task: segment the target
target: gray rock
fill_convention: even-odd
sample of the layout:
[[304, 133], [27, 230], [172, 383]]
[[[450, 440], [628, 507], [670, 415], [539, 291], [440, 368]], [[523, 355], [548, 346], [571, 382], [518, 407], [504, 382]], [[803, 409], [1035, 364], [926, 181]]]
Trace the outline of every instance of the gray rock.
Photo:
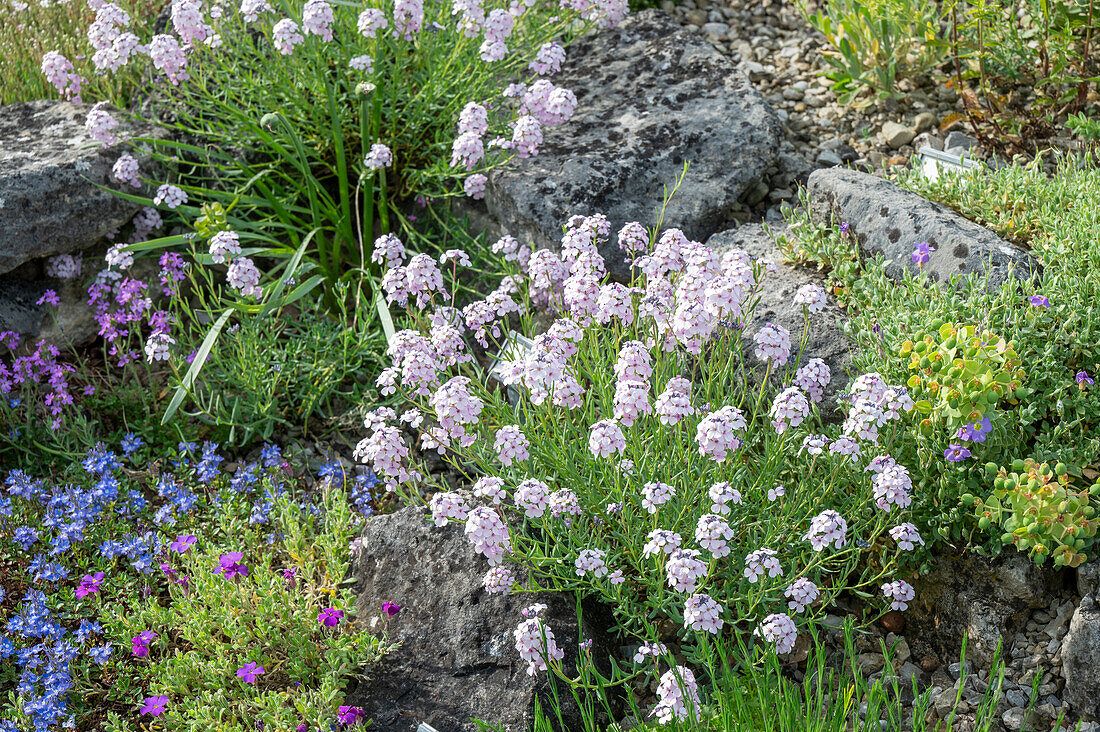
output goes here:
[[1081, 595], [1091, 595], [1100, 600], [1100, 563], [1094, 560], [1081, 565], [1076, 569], [1078, 590]]
[[[799, 287], [806, 284], [824, 285], [824, 276], [812, 268], [792, 266], [782, 261], [782, 254], [772, 238], [761, 224], [750, 224], [713, 235], [707, 240], [706, 245], [717, 252], [723, 252], [733, 249], [742, 249], [757, 259], [769, 259], [776, 264], [777, 272], [767, 274], [760, 289], [760, 299], [754, 314], [754, 321], [745, 328], [747, 339], [766, 322], [773, 322], [790, 330], [793, 344], [800, 337], [806, 324], [802, 307], [794, 304], [793, 299]], [[829, 367], [832, 379], [818, 408], [827, 420], [837, 406], [837, 395], [846, 387], [853, 354], [852, 345], [842, 327], [846, 317], [838, 306], [831, 300], [822, 312], [811, 314], [807, 342], [800, 364], [812, 358], [822, 358]]]
[[[575, 91], [579, 104], [572, 120], [561, 126], [545, 130], [539, 156], [491, 173], [485, 201], [488, 210], [504, 231], [539, 247], [557, 247], [564, 222], [573, 214], [606, 213], [615, 231], [628, 220], [654, 225], [666, 190], [674, 187], [686, 163], [690, 164], [682, 185], [666, 211], [663, 226], [681, 228], [689, 238], [700, 241], [731, 223], [736, 202], [761, 179], [778, 154], [780, 127], [778, 118], [745, 76], [703, 38], [680, 29], [679, 24], [658, 10], [646, 10], [629, 16], [618, 28], [579, 38], [570, 47], [568, 59], [553, 83]], [[602, 253], [610, 272], [622, 278], [629, 273], [614, 235]]]
[[819, 155], [816, 162], [822, 167], [833, 167], [842, 165], [843, 161], [841, 159], [836, 153], [830, 150], [823, 150]]
[[[361, 548], [350, 569], [355, 579], [360, 622], [381, 629], [380, 608], [388, 600], [404, 607], [389, 623], [389, 639], [401, 644], [378, 664], [367, 669], [368, 678], [349, 691], [347, 704], [361, 706], [372, 721], [371, 730], [410, 732], [422, 721], [442, 732], [477, 731], [473, 718], [478, 718], [510, 732], [530, 729], [537, 697], [546, 710], [552, 698], [545, 673], [529, 676], [515, 649], [513, 631], [523, 619], [520, 610], [537, 601], [548, 605], [542, 616], [564, 653], [567, 668], [576, 662], [578, 642], [576, 604], [571, 595], [556, 593], [489, 595], [481, 586], [488, 562], [475, 552], [458, 524], [435, 528], [421, 508], [409, 507], [370, 519], [363, 530]], [[593, 659], [608, 658], [612, 645], [606, 633], [608, 618], [602, 608], [585, 607], [583, 636], [594, 640]], [[568, 729], [581, 729], [581, 721], [569, 693], [559, 689]]]
[[[83, 126], [90, 106], [58, 101], [37, 101], [0, 107], [0, 274], [6, 273], [34, 259], [82, 250], [96, 244], [109, 232], [129, 222], [141, 207], [98, 188], [96, 184], [114, 187], [118, 184], [109, 178], [113, 164], [128, 148], [120, 143], [107, 150], [91, 139]], [[128, 124], [119, 113], [118, 137], [149, 136], [153, 130]]]
[[896, 150], [909, 143], [917, 135], [916, 131], [903, 125], [890, 121], [883, 124], [882, 131], [882, 137], [890, 147]]
[[[913, 581], [916, 596], [909, 606], [906, 626], [908, 638], [920, 638], [931, 646], [941, 658], [957, 658], [964, 631], [968, 637], [966, 662], [971, 670], [988, 666], [1000, 642], [1003, 653], [1007, 658], [1015, 633], [1026, 624], [1030, 610], [1048, 606], [1051, 592], [1062, 583], [1062, 574], [1051, 569], [1038, 567], [1019, 552], [1006, 552], [992, 560], [971, 553], [937, 555], [929, 572]], [[953, 675], [957, 672], [949, 666]]]
[[1078, 714], [1087, 719], [1100, 721], [1100, 623], [1100, 605], [1092, 596], [1085, 596], [1070, 621], [1069, 630], [1062, 643], [1063, 674], [1066, 680], [1063, 699]]
[[[77, 280], [62, 282], [55, 280], [17, 280], [0, 277], [0, 331], [10, 330], [21, 334], [28, 339], [42, 339], [62, 348], [67, 348], [88, 342], [99, 332], [92, 309], [86, 305], [86, 294]], [[60, 297], [61, 303], [58, 307], [36, 304], [47, 289], [53, 289]]]
[[944, 141], [945, 148], [949, 150], [953, 148], [961, 148], [968, 151], [972, 149], [976, 146], [978, 141], [974, 138], [964, 133], [957, 131], [950, 131], [947, 135]]
[[911, 144], [914, 149], [918, 152], [925, 147], [930, 147], [935, 150], [940, 151], [944, 150], [944, 144], [941, 138], [927, 132], [923, 132], [915, 137]]
[[923, 112], [918, 114], [914, 120], [914, 129], [918, 134], [923, 133], [933, 128], [937, 123], [937, 119], [936, 115], [930, 112]]
[[1006, 728], [1012, 732], [1023, 729], [1026, 723], [1030, 728], [1029, 716], [1028, 711], [1023, 708], [1010, 708], [1003, 712], [1001, 719]]
[[1038, 273], [1039, 265], [1031, 255], [1020, 247], [1005, 241], [989, 230], [964, 218], [946, 206], [928, 201], [916, 194], [899, 188], [887, 180], [859, 171], [835, 168], [817, 170], [808, 178], [812, 214], [818, 222], [846, 221], [857, 238], [861, 251], [868, 256], [881, 254], [885, 258], [887, 275], [900, 280], [904, 269], [916, 273], [921, 269], [910, 259], [915, 243], [928, 241], [935, 249], [923, 270], [936, 281], [948, 281], [952, 275], [980, 274], [989, 268], [989, 286], [994, 289], [1011, 277], [1026, 279]]
[[46, 283], [6, 279], [0, 278], [0, 331], [13, 331], [20, 334], [38, 334], [46, 316], [46, 309], [35, 304], [47, 288]]

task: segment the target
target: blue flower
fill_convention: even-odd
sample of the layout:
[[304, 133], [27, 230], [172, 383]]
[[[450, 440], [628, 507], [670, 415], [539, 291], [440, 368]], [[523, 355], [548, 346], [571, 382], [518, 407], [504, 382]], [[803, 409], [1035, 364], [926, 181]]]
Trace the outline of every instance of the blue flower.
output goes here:
[[144, 444], [143, 440], [133, 432], [129, 432], [121, 439], [120, 446], [124, 455], [128, 456], [132, 454], [142, 447]]

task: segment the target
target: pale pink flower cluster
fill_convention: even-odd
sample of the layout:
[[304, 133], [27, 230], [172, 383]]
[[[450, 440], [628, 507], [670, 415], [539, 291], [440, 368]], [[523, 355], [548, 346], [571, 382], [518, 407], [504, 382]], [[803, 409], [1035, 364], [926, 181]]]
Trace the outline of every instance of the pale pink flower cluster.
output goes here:
[[414, 35], [421, 31], [424, 19], [424, 10], [422, 0], [395, 0], [393, 13], [394, 27], [393, 33], [395, 37], [401, 37], [410, 42]]
[[649, 384], [644, 381], [632, 379], [622, 379], [617, 382], [613, 402], [613, 417], [626, 427], [633, 426], [636, 420], [640, 419], [643, 415], [651, 414], [653, 410], [649, 400]]
[[710, 509], [713, 512], [724, 516], [729, 514], [731, 510], [728, 504], [738, 505], [742, 503], [742, 496], [740, 492], [732, 487], [729, 482], [717, 482], [709, 488], [708, 496], [712, 502]]
[[85, 81], [79, 74], [75, 73], [72, 63], [58, 51], [50, 51], [43, 55], [41, 67], [43, 73], [47, 80], [65, 99], [79, 103], [81, 102], [80, 91]]
[[805, 537], [815, 551], [819, 552], [828, 547], [830, 543], [837, 549], [841, 549], [846, 543], [847, 524], [843, 517], [834, 510], [829, 509], [822, 512], [812, 519], [810, 528]]
[[618, 243], [619, 249], [625, 252], [629, 261], [633, 262], [634, 258], [647, 253], [650, 241], [649, 233], [640, 222], [627, 222], [618, 233]]
[[258, 20], [260, 14], [274, 12], [267, 0], [242, 0], [240, 7], [240, 11], [245, 21], [250, 23]]
[[547, 671], [549, 658], [560, 661], [564, 656], [564, 652], [557, 646], [554, 634], [550, 627], [539, 618], [535, 617], [521, 622], [514, 632], [515, 647], [519, 653], [521, 660], [528, 664], [527, 674], [533, 676], [539, 671]]
[[755, 584], [765, 573], [770, 577], [782, 576], [783, 572], [778, 559], [777, 554], [774, 550], [767, 548], [760, 548], [747, 555], [745, 559], [745, 567], [742, 575], [751, 583]]
[[153, 200], [154, 205], [163, 205], [173, 210], [188, 201], [188, 197], [185, 191], [175, 185], [167, 184], [162, 184], [158, 188]]
[[534, 73], [541, 76], [550, 76], [559, 72], [566, 57], [565, 49], [556, 42], [551, 41], [543, 44], [528, 68]]
[[820, 402], [824, 395], [824, 391], [831, 379], [831, 371], [828, 365], [820, 358], [812, 358], [796, 371], [794, 383], [809, 395], [811, 401], [815, 403]]
[[147, 48], [147, 52], [155, 68], [164, 74], [172, 85], [177, 85], [188, 78], [186, 53], [175, 37], [165, 34], [156, 34], [150, 41]]
[[880, 430], [888, 421], [900, 419], [901, 413], [912, 410], [914, 403], [905, 387], [888, 385], [878, 373], [862, 374], [854, 381], [850, 390], [851, 407], [842, 428], [846, 435], [871, 442], [877, 442]]
[[367, 155], [364, 160], [364, 165], [367, 169], [372, 171], [391, 166], [393, 163], [393, 154], [389, 147], [381, 143], [373, 143]]
[[506, 595], [510, 594], [513, 586], [517, 581], [511, 569], [502, 565], [490, 567], [490, 569], [483, 578], [483, 586], [488, 594], [495, 594]]
[[[427, 254], [416, 254], [405, 267], [396, 263], [399, 259], [391, 258], [399, 246], [403, 257], [404, 251], [394, 236], [383, 243], [388, 249], [383, 253], [389, 266], [382, 279], [382, 287], [390, 304], [397, 304], [403, 307], [409, 306], [410, 297], [414, 297], [416, 309], [422, 309], [430, 303], [435, 293], [442, 293], [444, 289], [443, 275], [435, 259]], [[372, 257], [379, 257], [379, 239]]]
[[207, 39], [207, 37], [213, 34], [213, 30], [205, 21], [201, 3], [197, 0], [172, 0], [171, 9], [171, 19], [173, 28], [185, 46], [190, 47]]
[[548, 508], [552, 517], [557, 518], [564, 518], [566, 525], [569, 525], [572, 517], [579, 516], [582, 512], [580, 505], [579, 500], [574, 492], [568, 489], [563, 488], [551, 493], [548, 499]]
[[827, 303], [827, 298], [825, 290], [821, 286], [814, 284], [807, 284], [801, 286], [796, 293], [794, 300], [794, 304], [803, 306], [810, 313], [815, 313], [824, 310]]
[[388, 268], [400, 266], [407, 256], [403, 243], [394, 234], [385, 234], [375, 240], [371, 257], [371, 261], [378, 264], [383, 264]]
[[905, 522], [890, 529], [889, 534], [895, 541], [900, 549], [907, 551], [912, 551], [916, 544], [925, 545], [924, 541], [915, 525], [909, 522]]
[[617, 422], [605, 419], [594, 424], [591, 429], [589, 440], [589, 448], [594, 456], [606, 458], [616, 453], [621, 454], [625, 452], [626, 446], [625, 438], [621, 429]]
[[733, 535], [733, 531], [727, 522], [720, 516], [708, 513], [701, 516], [697, 523], [695, 534], [695, 538], [698, 544], [716, 558], [721, 558], [729, 555], [731, 551], [729, 541]]
[[771, 323], [766, 323], [754, 334], [753, 339], [756, 345], [755, 354], [762, 361], [771, 360], [775, 366], [782, 365], [787, 362], [791, 354], [791, 346], [790, 333], [784, 327]]
[[761, 637], [766, 641], [774, 644], [777, 653], [782, 655], [791, 652], [794, 648], [797, 637], [797, 629], [794, 621], [790, 616], [778, 613], [767, 616], [754, 631], [754, 635]]
[[241, 253], [241, 248], [238, 233], [231, 231], [219, 231], [212, 236], [209, 242], [209, 253], [213, 262], [219, 264], [224, 263]]
[[657, 693], [659, 700], [653, 712], [660, 723], [666, 724], [674, 719], [678, 721], [698, 720], [702, 706], [695, 677], [691, 670], [683, 666], [677, 666], [674, 670], [670, 669], [663, 674], [658, 685]]
[[434, 493], [429, 503], [433, 521], [438, 528], [446, 525], [450, 519], [462, 521], [466, 519], [469, 513], [469, 507], [465, 500], [459, 493], [447, 491]]
[[480, 173], [476, 173], [465, 179], [463, 188], [466, 195], [475, 200], [483, 199], [486, 191], [488, 179], [486, 175]]
[[581, 551], [575, 561], [576, 574], [579, 578], [586, 576], [586, 573], [590, 572], [597, 578], [607, 576], [608, 572], [608, 568], [606, 562], [606, 552], [598, 549], [586, 549]]
[[891, 600], [891, 609], [901, 611], [907, 610], [908, 602], [914, 598], [915, 594], [914, 588], [908, 583], [902, 580], [882, 584], [882, 593], [886, 598]]
[[904, 509], [911, 503], [911, 495], [913, 488], [912, 480], [907, 469], [903, 465], [894, 464], [884, 469], [873, 477], [874, 495], [876, 504], [881, 510], [889, 512], [894, 505]]
[[158, 330], [150, 335], [147, 340], [144, 349], [147, 361], [151, 363], [155, 361], [168, 360], [171, 355], [171, 346], [175, 344], [175, 340], [168, 333]]
[[495, 505], [499, 505], [505, 500], [506, 496], [503, 479], [495, 476], [483, 476], [476, 481], [473, 487], [474, 495], [478, 497], [488, 499]]
[[527, 479], [518, 485], [513, 495], [513, 499], [517, 508], [521, 509], [527, 518], [539, 518], [543, 516], [549, 504], [550, 491], [548, 486], [543, 482], [537, 479]]
[[657, 513], [659, 507], [670, 500], [675, 496], [675, 489], [670, 485], [660, 482], [647, 482], [643, 487], [641, 505], [651, 514]]
[[778, 434], [782, 434], [790, 427], [798, 427], [810, 413], [810, 404], [805, 395], [798, 387], [793, 386], [785, 389], [776, 396], [771, 407], [771, 414], [773, 427]]
[[418, 477], [415, 473], [408, 472], [403, 463], [409, 458], [409, 449], [398, 427], [386, 424], [384, 420], [372, 419], [369, 414], [363, 425], [372, 433], [358, 443], [354, 452], [354, 458], [370, 466], [375, 474], [383, 479], [389, 491], [393, 490], [400, 484]]
[[131, 154], [124, 154], [117, 159], [112, 168], [112, 176], [120, 183], [127, 184], [134, 188], [140, 188], [141, 184], [139, 178], [140, 169], [138, 161]]
[[697, 550], [677, 548], [670, 556], [665, 566], [666, 578], [668, 585], [677, 592], [694, 592], [700, 580], [706, 575], [708, 567], [706, 563], [698, 559], [701, 553]]
[[82, 260], [70, 254], [60, 254], [49, 259], [46, 268], [46, 274], [50, 277], [63, 280], [77, 277], [81, 273], [82, 267]]
[[647, 542], [643, 548], [643, 557], [648, 558], [657, 555], [661, 553], [670, 554], [681, 546], [682, 542], [681, 536], [673, 531], [658, 528], [649, 532]]
[[709, 595], [703, 594], [696, 594], [686, 600], [684, 610], [684, 628], [717, 634], [725, 624], [721, 618], [723, 607]]
[[307, 0], [303, 8], [302, 29], [306, 35], [316, 35], [323, 41], [331, 41], [333, 37], [332, 26], [334, 22], [333, 8], [324, 0]]
[[697, 427], [696, 438], [700, 454], [709, 457], [719, 463], [724, 462], [730, 452], [738, 450], [743, 443], [736, 433], [745, 431], [747, 427], [743, 412], [731, 405], [719, 409], [709, 414], [700, 421]]
[[518, 461], [526, 460], [529, 456], [528, 448], [530, 443], [521, 430], [517, 425], [506, 425], [498, 430], [495, 437], [494, 448], [502, 464], [507, 467]]
[[618, 379], [633, 379], [641, 381], [648, 381], [652, 373], [652, 357], [648, 349], [640, 341], [633, 340], [625, 342], [621, 347], [613, 370]]
[[463, 447], [468, 447], [476, 439], [474, 435], [466, 432], [466, 426], [476, 424], [484, 405], [483, 401], [469, 390], [470, 378], [463, 376], [455, 376], [440, 386], [429, 398], [429, 402], [435, 413], [439, 426], [437, 431], [432, 432], [440, 444], [447, 444], [452, 440], [458, 440]]
[[853, 438], [843, 435], [829, 443], [829, 452], [833, 455], [842, 455], [848, 457], [853, 463], [861, 453], [861, 449], [858, 443]]
[[105, 254], [105, 261], [109, 269], [113, 269], [123, 271], [129, 268], [133, 263], [133, 254], [129, 249], [127, 243], [121, 242], [111, 246]]
[[683, 377], [674, 377], [667, 382], [665, 390], [658, 397], [654, 406], [660, 422], [667, 425], [674, 425], [695, 412], [690, 400], [691, 390], [691, 382]]
[[828, 439], [825, 435], [811, 434], [803, 438], [802, 447], [799, 452], [804, 451], [811, 455], [821, 455], [829, 443]]
[[233, 260], [229, 265], [227, 273], [227, 281], [231, 287], [237, 290], [245, 297], [253, 296], [259, 298], [263, 292], [259, 284], [261, 275], [252, 260], [246, 257], [240, 257]]
[[815, 583], [804, 577], [800, 577], [787, 587], [783, 594], [788, 598], [788, 606], [791, 611], [798, 613], [804, 612], [806, 608], [816, 601], [819, 596], [819, 590]]
[[482, 506], [473, 509], [466, 518], [465, 531], [466, 536], [473, 544], [476, 552], [485, 556], [492, 567], [501, 563], [505, 555], [511, 552], [511, 546], [507, 528], [497, 512], [490, 508]]
[[383, 30], [388, 26], [388, 22], [382, 10], [375, 8], [369, 8], [362, 11], [359, 15], [357, 21], [357, 27], [360, 33], [366, 38], [371, 39], [375, 37], [378, 31]]
[[106, 147], [113, 145], [119, 140], [114, 131], [118, 128], [118, 123], [107, 109], [107, 102], [99, 102], [92, 107], [86, 118], [85, 128], [91, 138], [99, 142]]
[[639, 646], [633, 658], [635, 663], [640, 664], [644, 662], [647, 656], [656, 658], [667, 653], [667, 648], [664, 644], [646, 641]]

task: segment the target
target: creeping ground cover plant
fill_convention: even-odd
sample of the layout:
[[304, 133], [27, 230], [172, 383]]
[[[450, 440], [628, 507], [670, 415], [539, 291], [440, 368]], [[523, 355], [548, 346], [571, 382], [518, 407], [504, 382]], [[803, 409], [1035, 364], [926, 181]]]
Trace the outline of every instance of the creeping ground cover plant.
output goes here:
[[326, 729], [334, 722], [358, 721], [361, 712], [341, 706], [344, 679], [381, 655], [384, 641], [357, 628], [350, 617], [354, 604], [349, 590], [339, 588], [348, 568], [349, 544], [358, 527], [357, 513], [369, 513], [372, 476], [364, 474], [346, 486], [338, 469], [325, 467], [317, 490], [305, 492], [277, 447], [265, 447], [255, 462], [242, 462], [230, 473], [215, 444], [182, 443], [174, 453], [156, 460], [139, 438], [128, 436], [117, 453], [100, 444], [62, 476], [35, 477], [17, 469], [5, 475], [0, 501], [0, 727], [3, 732], [79, 729], [129, 730], [148, 729]]
[[[383, 283], [391, 305], [406, 307], [413, 328], [395, 333], [388, 350], [393, 365], [377, 378], [383, 394], [401, 394], [405, 409], [380, 408], [369, 413], [357, 455], [393, 490], [414, 495], [417, 485], [434, 482], [417, 455], [434, 450], [466, 477], [467, 488], [455, 491], [440, 483], [430, 502], [431, 518], [440, 526], [457, 521], [486, 563], [485, 590], [496, 594], [550, 586], [598, 596], [615, 608], [619, 630], [646, 642], [637, 660], [646, 674], [674, 635], [692, 665], [663, 672], [657, 716], [683, 718], [700, 705], [715, 657], [712, 644], [754, 638], [765, 648], [787, 654], [817, 611], [846, 589], [857, 592], [875, 608], [905, 609], [914, 589], [896, 572], [902, 556], [925, 543], [907, 515], [913, 484], [907, 468], [889, 457], [900, 417], [914, 406], [905, 387], [887, 384], [873, 372], [854, 379], [845, 397], [843, 423], [826, 427], [819, 410], [832, 374], [825, 363], [804, 352], [806, 332], [792, 334], [775, 323], [753, 324], [756, 295], [772, 265], [738, 250], [715, 252], [671, 229], [657, 237], [633, 222], [617, 233], [620, 246], [633, 259], [631, 284], [608, 281], [597, 245], [612, 234], [604, 216], [570, 218], [560, 252], [532, 251], [506, 236], [493, 247], [516, 267], [487, 298], [457, 307], [454, 292], [468, 258], [460, 251], [411, 257], [393, 237], [378, 240], [376, 252], [389, 266]], [[516, 648], [533, 673], [556, 665], [561, 650], [535, 610], [516, 630]], [[812, 284], [796, 294], [807, 315], [824, 307], [826, 293]], [[533, 340], [525, 351], [507, 333], [512, 323]], [[402, 424], [418, 430], [418, 446], [406, 439]]]

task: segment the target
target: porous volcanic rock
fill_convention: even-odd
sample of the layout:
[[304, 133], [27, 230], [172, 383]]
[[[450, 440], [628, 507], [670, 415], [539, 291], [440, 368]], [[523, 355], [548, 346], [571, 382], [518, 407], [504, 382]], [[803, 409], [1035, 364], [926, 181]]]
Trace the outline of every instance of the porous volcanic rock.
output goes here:
[[1074, 613], [1062, 645], [1063, 674], [1066, 680], [1064, 699], [1075, 712], [1089, 720], [1100, 720], [1100, 605], [1093, 596], [1085, 596]]
[[[389, 623], [389, 640], [401, 644], [378, 664], [367, 669], [368, 677], [349, 691], [347, 704], [361, 706], [372, 721], [371, 729], [386, 732], [413, 732], [421, 721], [443, 732], [476, 731], [475, 718], [510, 732], [531, 729], [537, 697], [546, 710], [552, 697], [545, 672], [529, 675], [515, 648], [514, 630], [524, 619], [521, 610], [537, 601], [548, 606], [541, 616], [553, 632], [568, 667], [576, 661], [579, 640], [575, 598], [565, 593], [490, 595], [483, 589], [483, 577], [489, 567], [456, 524], [436, 528], [420, 508], [408, 507], [388, 515], [376, 516], [367, 522], [353, 566], [360, 622], [379, 628], [381, 603], [391, 601], [404, 607]], [[585, 605], [583, 637], [593, 639], [592, 658], [607, 659], [612, 646], [606, 632], [610, 620], [606, 609]], [[567, 689], [558, 687], [567, 729], [582, 729], [582, 723]]]
[[[83, 124], [91, 106], [61, 101], [44, 100], [0, 106], [0, 274], [7, 273], [34, 259], [82, 250], [99, 243], [109, 232], [126, 224], [141, 209], [138, 204], [126, 201], [96, 186], [118, 187], [110, 177], [112, 166], [121, 154], [131, 150], [121, 143], [107, 149], [88, 135]], [[132, 125], [116, 114], [119, 126], [115, 133], [121, 138], [153, 135], [154, 129]]]
[[678, 23], [660, 11], [648, 10], [630, 15], [620, 26], [572, 42], [562, 71], [552, 79], [555, 85], [573, 90], [579, 103], [569, 122], [546, 130], [538, 156], [492, 172], [485, 200], [490, 215], [505, 232], [540, 248], [558, 246], [563, 226], [571, 215], [606, 214], [612, 223], [612, 237], [601, 252], [611, 273], [622, 278], [628, 271], [614, 234], [628, 220], [654, 226], [667, 188], [671, 192], [688, 162], [686, 177], [663, 216], [663, 227], [680, 227], [689, 238], [700, 241], [731, 224], [734, 204], [760, 181], [779, 152], [780, 124], [772, 109], [741, 72], [706, 41], [681, 29]]
[[1000, 641], [1007, 658], [1015, 634], [1026, 621], [1030, 610], [1047, 606], [1055, 589], [1063, 584], [1063, 571], [1037, 566], [1022, 553], [1009, 549], [992, 560], [973, 553], [941, 554], [935, 557], [930, 572], [912, 581], [916, 593], [906, 613], [907, 635], [929, 645], [940, 658], [958, 658], [960, 640], [967, 634], [967, 660], [988, 668]]
[[[706, 241], [707, 246], [719, 253], [742, 248], [755, 259], [767, 259], [776, 264], [776, 271], [767, 274], [762, 282], [753, 321], [745, 330], [747, 342], [751, 344], [751, 335], [768, 321], [789, 329], [795, 350], [791, 357], [797, 356], [797, 343], [802, 334], [806, 322], [802, 306], [793, 302], [795, 294], [801, 286], [808, 284], [824, 285], [825, 276], [813, 268], [794, 266], [783, 262], [781, 252], [772, 237], [761, 224], [749, 224], [715, 234]], [[837, 396], [847, 386], [854, 347], [842, 328], [846, 315], [831, 299], [823, 311], [811, 314], [806, 346], [798, 366], [813, 358], [821, 358], [829, 366], [832, 378], [819, 409], [824, 418], [832, 417], [837, 405]], [[754, 362], [754, 356], [747, 356], [750, 362]]]
[[982, 274], [989, 266], [989, 286], [995, 289], [1010, 278], [1027, 279], [1038, 274], [1040, 265], [1027, 251], [1002, 239], [991, 231], [963, 217], [946, 206], [929, 201], [882, 178], [855, 170], [833, 168], [814, 171], [809, 178], [812, 217], [821, 224], [847, 222], [865, 256], [882, 255], [886, 263], [886, 275], [900, 280], [904, 271], [919, 272], [918, 265], [911, 260], [914, 244], [927, 242], [936, 248], [922, 269], [936, 281], [946, 281], [953, 275]]

